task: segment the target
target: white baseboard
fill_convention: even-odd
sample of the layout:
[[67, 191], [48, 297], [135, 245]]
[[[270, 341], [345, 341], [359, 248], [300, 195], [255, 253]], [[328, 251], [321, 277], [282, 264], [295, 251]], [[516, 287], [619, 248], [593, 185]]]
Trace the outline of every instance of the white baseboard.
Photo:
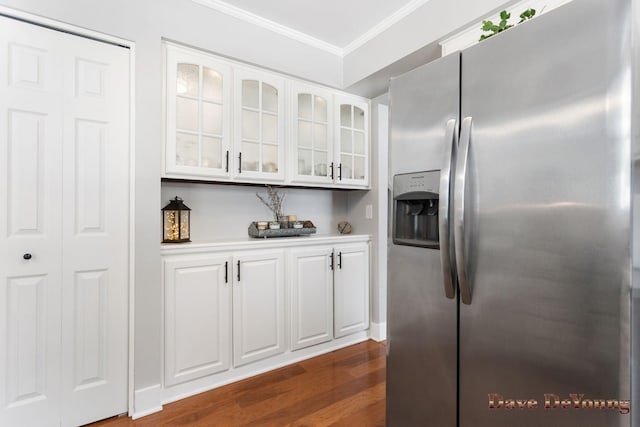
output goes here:
[[161, 384], [156, 384], [151, 386], [134, 391], [134, 412], [129, 414], [134, 420], [156, 412], [162, 411], [163, 408], [162, 403], [162, 389]]
[[379, 323], [371, 322], [370, 325], [369, 335], [372, 340], [379, 342], [386, 340], [387, 328], [386, 322]]

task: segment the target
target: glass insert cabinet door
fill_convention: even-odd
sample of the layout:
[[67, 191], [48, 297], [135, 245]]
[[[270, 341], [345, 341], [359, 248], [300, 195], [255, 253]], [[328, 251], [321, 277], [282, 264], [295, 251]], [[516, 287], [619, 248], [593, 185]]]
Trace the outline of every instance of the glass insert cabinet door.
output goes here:
[[208, 177], [227, 177], [230, 173], [229, 163], [231, 127], [230, 115], [231, 95], [231, 71], [229, 66], [197, 52], [171, 45], [166, 45], [166, 103], [167, 107], [166, 130], [165, 171], [166, 175], [188, 175]]
[[291, 132], [293, 143], [292, 151], [294, 174], [293, 180], [300, 182], [318, 182], [331, 183], [335, 175], [334, 165], [333, 134], [333, 101], [332, 94], [312, 87], [300, 85], [292, 85], [291, 103], [293, 116]]
[[367, 185], [369, 181], [369, 107], [367, 102], [351, 100], [345, 97], [340, 97], [336, 100], [337, 140], [337, 151], [336, 155], [337, 171], [336, 183]]
[[284, 180], [284, 85], [282, 80], [267, 73], [246, 69], [235, 69], [235, 76], [235, 145], [235, 161], [234, 176], [238, 178], [262, 178], [268, 180]]

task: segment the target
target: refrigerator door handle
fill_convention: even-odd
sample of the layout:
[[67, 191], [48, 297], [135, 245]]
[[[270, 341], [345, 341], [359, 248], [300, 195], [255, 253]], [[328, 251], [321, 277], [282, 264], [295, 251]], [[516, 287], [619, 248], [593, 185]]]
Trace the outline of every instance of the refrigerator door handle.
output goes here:
[[454, 230], [455, 258], [461, 299], [464, 304], [471, 305], [471, 291], [466, 270], [465, 253], [464, 220], [465, 189], [469, 148], [471, 140], [472, 124], [472, 117], [465, 117], [462, 122], [460, 138], [460, 144], [456, 167], [454, 187]]
[[443, 160], [443, 164], [440, 173], [439, 204], [439, 241], [442, 271], [443, 273], [445, 294], [447, 298], [452, 299], [455, 297], [455, 283], [454, 272], [452, 265], [450, 242], [450, 220], [449, 222], [450, 208], [451, 171], [452, 159], [455, 159], [455, 152], [458, 142], [457, 122], [454, 118], [446, 123], [445, 142], [445, 146]]

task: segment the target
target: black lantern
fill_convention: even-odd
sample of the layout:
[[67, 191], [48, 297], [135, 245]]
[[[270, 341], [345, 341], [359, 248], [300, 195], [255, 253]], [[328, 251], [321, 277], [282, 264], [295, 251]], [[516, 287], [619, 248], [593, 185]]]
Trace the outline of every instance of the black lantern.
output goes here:
[[163, 217], [163, 243], [175, 243], [190, 242], [190, 209], [183, 203], [182, 199], [176, 196], [169, 204], [162, 209]]

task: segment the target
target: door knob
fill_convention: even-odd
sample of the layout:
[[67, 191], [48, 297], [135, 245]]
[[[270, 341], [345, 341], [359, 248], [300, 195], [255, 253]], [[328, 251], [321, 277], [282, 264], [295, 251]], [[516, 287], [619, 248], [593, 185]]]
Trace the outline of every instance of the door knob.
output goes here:
[[23, 259], [28, 260], [29, 260], [33, 257], [32, 256], [30, 253], [25, 253], [23, 256]]

